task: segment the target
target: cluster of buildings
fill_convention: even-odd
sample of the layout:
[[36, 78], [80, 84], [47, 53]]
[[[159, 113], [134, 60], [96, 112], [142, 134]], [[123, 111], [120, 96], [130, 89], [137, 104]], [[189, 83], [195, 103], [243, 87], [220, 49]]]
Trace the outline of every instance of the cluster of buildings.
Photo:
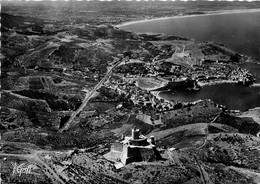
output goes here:
[[243, 68], [239, 68], [236, 70], [231, 72], [230, 74], [230, 78], [233, 80], [235, 80], [239, 82], [243, 82], [243, 84], [247, 83], [252, 82], [253, 77], [252, 76], [249, 72], [249, 71]]
[[110, 82], [106, 83], [106, 87], [110, 88], [116, 91], [119, 95], [123, 94], [125, 95], [129, 95], [130, 97], [129, 99], [132, 101], [135, 106], [140, 106], [143, 110], [151, 108], [158, 110], [156, 111], [165, 111], [170, 110], [175, 108], [176, 103], [172, 101], [168, 101], [162, 98], [160, 98], [156, 92], [151, 92], [144, 90], [143, 90], [138, 87], [134, 85], [134, 81], [130, 79], [128, 80], [130, 81], [122, 80], [117, 80], [110, 78]]
[[243, 69], [239, 67], [227, 65], [226, 64], [220, 65], [216, 65], [212, 64], [210, 65], [206, 65], [202, 68], [195, 68], [195, 70], [191, 70], [191, 69], [186, 72], [192, 80], [203, 81], [222, 80], [230, 80], [240, 82], [238, 81], [243, 81], [247, 79], [250, 80], [251, 76], [252, 77], [246, 69]]

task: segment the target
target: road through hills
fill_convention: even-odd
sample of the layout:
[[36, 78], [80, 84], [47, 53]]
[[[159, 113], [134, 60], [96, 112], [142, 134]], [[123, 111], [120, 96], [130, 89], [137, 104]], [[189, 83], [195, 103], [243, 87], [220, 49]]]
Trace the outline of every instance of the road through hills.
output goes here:
[[103, 84], [107, 78], [112, 72], [113, 69], [119, 65], [122, 61], [123, 60], [121, 60], [117, 61], [110, 69], [109, 68], [106, 74], [105, 75], [95, 87], [91, 91], [87, 93], [81, 105], [77, 110], [72, 113], [70, 118], [58, 132], [62, 132], [68, 129], [69, 127], [72, 123], [75, 118], [83, 109], [87, 104], [94, 94], [95, 94], [96, 90], [100, 88]]

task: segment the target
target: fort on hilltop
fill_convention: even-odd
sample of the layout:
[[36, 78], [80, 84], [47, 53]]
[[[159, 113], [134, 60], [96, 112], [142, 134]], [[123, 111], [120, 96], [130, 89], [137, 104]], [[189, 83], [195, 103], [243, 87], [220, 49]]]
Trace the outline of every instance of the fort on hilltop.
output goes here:
[[158, 160], [162, 158], [159, 152], [156, 148], [155, 142], [155, 138], [152, 136], [148, 138], [142, 135], [140, 135], [140, 130], [138, 129], [132, 129], [132, 135], [129, 137], [123, 137], [123, 140], [119, 142], [113, 143], [112, 143], [110, 152], [104, 155], [105, 158], [110, 161], [114, 162], [117, 169], [122, 167], [128, 164], [133, 162], [150, 161]]

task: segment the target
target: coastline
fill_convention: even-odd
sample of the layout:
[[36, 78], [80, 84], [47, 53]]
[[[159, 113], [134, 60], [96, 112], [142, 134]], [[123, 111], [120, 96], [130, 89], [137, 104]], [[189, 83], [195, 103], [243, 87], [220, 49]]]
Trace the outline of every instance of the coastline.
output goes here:
[[210, 85], [225, 84], [225, 83], [236, 84], [238, 83], [238, 81], [228, 80], [222, 80], [220, 81], [214, 81], [208, 82], [202, 83], [204, 82], [198, 82], [198, 85], [201, 87]]
[[[209, 11], [202, 11], [204, 14], [182, 15], [173, 16], [167, 17], [163, 17], [153, 18], [149, 19], [137, 20], [126, 22], [116, 25], [114, 26], [120, 29], [125, 26], [132, 25], [132, 24], [150, 22], [160, 20], [178, 19], [190, 17], [199, 17], [206, 16], [219, 15], [232, 14], [249, 13], [260, 12], [260, 8], [256, 9], [241, 9], [229, 10]], [[198, 82], [199, 87], [207, 86], [223, 84], [237, 84], [238, 82], [239, 81], [227, 80], [223, 80], [219, 81], [202, 82]], [[164, 91], [152, 91], [152, 94], [158, 98], [159, 99], [163, 98], [161, 99], [167, 100], [159, 95], [163, 92]], [[260, 87], [260, 84], [253, 84], [252, 87]], [[153, 34], [162, 34], [160, 33], [150, 33]], [[260, 64], [259, 62], [255, 62], [258, 64]], [[258, 108], [260, 107], [256, 107], [254, 108]], [[245, 112], [247, 111], [243, 111], [241, 112]]]
[[257, 83], [255, 84], [250, 85], [253, 87], [260, 87], [260, 83]]
[[260, 12], [260, 9], [238, 9], [234, 10], [226, 10], [212, 11], [208, 11], [204, 13], [206, 14], [201, 14], [185, 15], [181, 15], [166, 17], [162, 17], [149, 19], [139, 20], [131, 21], [116, 25], [114, 26], [118, 28], [125, 26], [138, 23], [142, 23], [147, 22], [159, 20], [165, 20], [175, 18], [182, 18], [193, 17], [206, 16], [215, 15], [230, 14], [243, 13], [256, 12]]
[[[220, 81], [214, 81], [208, 82], [202, 83], [204, 82], [198, 82], [198, 84], [200, 87], [214, 85], [229, 83], [230, 84], [237, 84], [238, 82], [239, 81], [227, 80], [222, 80]], [[165, 100], [167, 100], [162, 97], [160, 95], [161, 92], [169, 91], [170, 90], [167, 90], [163, 91], [151, 91], [151, 93], [159, 99], [161, 98]]]
[[[149, 90], [152, 95], [156, 97], [156, 98], [160, 100], [163, 99], [168, 102], [170, 101], [160, 96], [161, 91], [162, 92], [168, 91], [170, 90], [159, 91], [161, 90]], [[168, 83], [167, 82], [167, 84], [168, 84]]]

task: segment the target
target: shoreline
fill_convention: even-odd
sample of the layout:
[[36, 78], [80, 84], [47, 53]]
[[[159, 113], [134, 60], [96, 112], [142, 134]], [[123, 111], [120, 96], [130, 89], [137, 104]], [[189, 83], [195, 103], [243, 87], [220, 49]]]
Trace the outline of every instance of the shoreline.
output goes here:
[[161, 17], [149, 19], [138, 20], [126, 22], [116, 25], [114, 26], [118, 28], [125, 26], [132, 25], [132, 24], [148, 22], [152, 21], [161, 20], [165, 20], [175, 18], [180, 18], [195, 17], [206, 16], [217, 15], [230, 14], [243, 13], [247, 13], [260, 12], [260, 9], [236, 9], [234, 10], [223, 10], [215, 11], [201, 12], [205, 14], [201, 14], [185, 15], [179, 15], [167, 17]]
[[[260, 8], [256, 9], [241, 9], [227, 10], [207, 11], [202, 11], [203, 14], [183, 15], [179, 15], [166, 17], [162, 17], [147, 19], [139, 20], [135, 20], [121, 23], [121, 24], [116, 25], [114, 26], [120, 29], [127, 29], [123, 27], [126, 26], [134, 24], [156, 21], [163, 20], [176, 19], [192, 17], [199, 17], [206, 16], [221, 15], [236, 14], [245, 13], [249, 13], [260, 12]], [[225, 84], [236, 84], [240, 83], [238, 81], [228, 80], [222, 80], [220, 81], [200, 82], [198, 82], [198, 85], [201, 87], [214, 85]], [[153, 91], [152, 94], [158, 98], [161, 99], [161, 98], [168, 101], [168, 100], [160, 96], [163, 91]], [[260, 87], [260, 84], [253, 84], [252, 87]], [[160, 33], [150, 33], [153, 34], [162, 34]], [[243, 111], [240, 112], [246, 112], [247, 110]], [[258, 64], [260, 64], [259, 62], [255, 62]], [[249, 56], [244, 55], [247, 57]], [[254, 107], [257, 108], [259, 107]]]
[[160, 96], [160, 93], [169, 91], [170, 90], [166, 90], [164, 91], [150, 91], [152, 95], [154, 95], [157, 99], [161, 100], [160, 99], [166, 100], [164, 101], [170, 102], [170, 101]]
[[250, 86], [254, 87], [260, 87], [260, 83], [255, 83]]
[[237, 84], [238, 82], [239, 81], [227, 80], [223, 80], [219, 81], [214, 81], [208, 82], [202, 83], [204, 82], [198, 82], [198, 84], [200, 87], [213, 85], [224, 84], [228, 83], [229, 84]]

